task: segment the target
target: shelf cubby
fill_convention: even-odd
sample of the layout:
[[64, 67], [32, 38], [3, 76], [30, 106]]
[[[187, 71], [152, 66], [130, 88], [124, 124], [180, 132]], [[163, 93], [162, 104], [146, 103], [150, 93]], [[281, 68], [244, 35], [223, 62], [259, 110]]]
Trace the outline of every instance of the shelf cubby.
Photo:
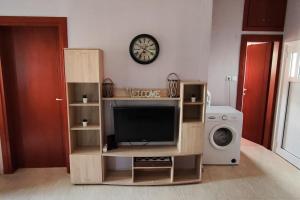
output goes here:
[[[99, 129], [99, 107], [70, 107], [69, 109], [69, 113], [70, 129], [73, 130], [88, 130], [91, 128], [95, 128]], [[82, 125], [82, 121], [83, 119], [87, 119], [88, 121], [88, 125], [87, 127], [83, 127]]]
[[[97, 83], [68, 83], [68, 93], [69, 105], [72, 106], [79, 106], [96, 105], [96, 103], [99, 107], [99, 84]], [[82, 97], [83, 95], [87, 95], [89, 104], [83, 104], [82, 101]]]
[[203, 155], [190, 155], [188, 156], [178, 156], [174, 157], [174, 175], [173, 179], [174, 183], [187, 183], [192, 182], [201, 181], [201, 168], [202, 164], [201, 162], [202, 158], [200, 157]]
[[192, 106], [190, 105], [184, 105], [183, 110], [183, 122], [190, 122], [197, 121], [202, 122], [203, 120], [203, 109], [204, 109], [202, 104], [196, 104]]
[[95, 130], [81, 131], [83, 130], [78, 130], [74, 131], [71, 131], [70, 140], [71, 138], [71, 147], [72, 147], [71, 151], [79, 153], [82, 152], [86, 153], [90, 151], [91, 152], [92, 152], [96, 151], [100, 153], [100, 136], [99, 131]]
[[184, 97], [184, 102], [191, 102], [191, 97], [194, 96], [196, 97], [196, 101], [198, 101], [203, 102], [204, 96], [204, 89], [203, 84], [185, 84], [184, 87], [184, 94], [183, 99]]
[[139, 184], [147, 185], [166, 184], [171, 184], [171, 168], [154, 168], [150, 169], [134, 169], [133, 177], [134, 181], [134, 183]]
[[104, 156], [101, 158], [103, 158], [102, 162], [103, 162], [102, 166], [103, 174], [103, 182], [107, 184], [123, 184], [125, 185], [134, 183], [133, 182], [133, 175], [132, 168], [133, 158], [131, 157], [114, 157]]

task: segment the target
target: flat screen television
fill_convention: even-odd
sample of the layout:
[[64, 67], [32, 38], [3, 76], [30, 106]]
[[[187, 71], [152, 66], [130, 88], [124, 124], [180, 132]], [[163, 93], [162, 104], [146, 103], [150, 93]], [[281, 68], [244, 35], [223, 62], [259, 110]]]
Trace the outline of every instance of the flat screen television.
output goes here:
[[128, 145], [165, 144], [175, 144], [175, 118], [176, 120], [175, 107], [173, 106], [128, 106], [126, 107], [113, 107], [114, 117], [114, 125], [116, 140], [118, 144]]

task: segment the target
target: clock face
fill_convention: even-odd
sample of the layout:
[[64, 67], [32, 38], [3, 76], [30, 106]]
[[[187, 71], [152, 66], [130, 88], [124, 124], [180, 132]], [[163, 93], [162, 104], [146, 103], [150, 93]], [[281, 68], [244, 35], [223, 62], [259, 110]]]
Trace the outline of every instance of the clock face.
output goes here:
[[157, 57], [159, 53], [159, 46], [157, 41], [153, 36], [146, 34], [142, 34], [137, 36], [131, 41], [131, 43], [129, 49], [131, 57], [137, 62], [141, 64], [149, 64], [153, 62]]

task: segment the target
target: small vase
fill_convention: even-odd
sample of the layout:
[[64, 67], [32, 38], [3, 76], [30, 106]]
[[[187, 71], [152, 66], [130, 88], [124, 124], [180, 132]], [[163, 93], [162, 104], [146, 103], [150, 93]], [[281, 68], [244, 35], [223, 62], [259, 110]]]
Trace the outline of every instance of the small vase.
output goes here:
[[83, 128], [84, 127], [86, 127], [88, 123], [87, 121], [82, 121]]
[[191, 97], [191, 102], [194, 103], [196, 102], [196, 97]]
[[88, 102], [88, 98], [82, 98], [83, 102], [83, 103], [87, 103]]

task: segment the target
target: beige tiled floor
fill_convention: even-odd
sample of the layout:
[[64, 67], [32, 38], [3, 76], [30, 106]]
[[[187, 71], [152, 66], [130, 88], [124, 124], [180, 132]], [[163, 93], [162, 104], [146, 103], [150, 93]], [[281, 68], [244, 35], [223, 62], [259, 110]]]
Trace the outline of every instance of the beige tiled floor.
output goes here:
[[190, 199], [217, 200], [281, 200], [300, 200], [300, 171], [273, 153], [259, 146], [247, 141], [243, 140], [241, 158], [241, 164], [235, 167], [227, 166], [206, 166], [204, 173], [204, 180], [202, 184], [185, 185], [178, 186], [146, 187], [118, 186], [107, 186], [103, 185], [95, 186], [74, 186], [70, 184], [69, 178], [64, 169], [59, 168], [45, 169], [22, 169], [11, 175], [0, 176], [0, 200], [14, 200], [19, 199], [25, 200], [29, 199], [40, 200], [49, 199], [62, 200], [87, 200], [91, 199], [104, 200], [124, 200], [128, 199], [139, 200], [186, 200]]

